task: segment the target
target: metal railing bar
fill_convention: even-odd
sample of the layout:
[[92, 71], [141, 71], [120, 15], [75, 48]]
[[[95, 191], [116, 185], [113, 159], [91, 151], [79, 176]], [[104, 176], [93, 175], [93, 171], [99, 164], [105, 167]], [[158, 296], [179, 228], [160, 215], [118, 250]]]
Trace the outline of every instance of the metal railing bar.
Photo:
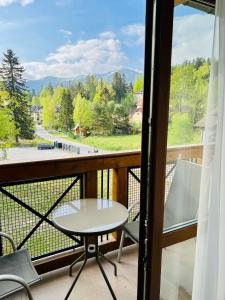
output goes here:
[[[44, 216], [42, 214], [35, 210], [30, 206], [25, 203], [16, 197], [12, 194], [5, 190], [1, 187], [0, 188], [0, 192], [1, 192], [8, 197], [13, 200], [21, 206], [23, 207], [35, 215], [40, 218], [43, 218]], [[78, 243], [80, 243], [80, 241], [76, 238], [68, 234], [65, 233], [63, 233], [74, 241]], [[56, 228], [53, 223], [52, 221], [47, 218], [45, 218], [44, 221], [53, 227]]]
[[80, 175], [80, 199], [82, 199], [84, 195], [84, 183], [83, 178], [84, 180], [83, 175]]
[[171, 169], [170, 169], [166, 175], [166, 178], [168, 178], [171, 173], [172, 173], [176, 166], [176, 162], [172, 162], [170, 163], [174, 163], [174, 164]]
[[104, 179], [104, 174], [102, 169], [101, 172], [101, 198], [103, 198], [103, 195], [104, 191], [103, 193]]
[[49, 215], [61, 201], [68, 193], [78, 181], [80, 178], [80, 176], [77, 176], [75, 179], [67, 188], [55, 202], [43, 216], [37, 223], [30, 231], [21, 243], [19, 244], [18, 249], [20, 249], [33, 234], [47, 218]]
[[109, 195], [110, 183], [110, 171], [108, 168], [107, 173], [107, 199], [109, 199]]
[[141, 180], [131, 169], [130, 170], [129, 168], [129, 172], [140, 184]]

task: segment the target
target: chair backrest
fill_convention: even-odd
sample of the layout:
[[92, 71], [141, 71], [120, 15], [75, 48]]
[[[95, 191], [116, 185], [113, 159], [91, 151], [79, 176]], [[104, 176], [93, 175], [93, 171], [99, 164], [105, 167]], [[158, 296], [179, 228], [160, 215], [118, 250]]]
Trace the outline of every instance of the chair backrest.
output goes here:
[[201, 176], [201, 166], [197, 164], [188, 161], [182, 160], [178, 160], [177, 162], [175, 171], [165, 205], [164, 222], [164, 229], [180, 223], [195, 219], [197, 217], [199, 201], [200, 184]]

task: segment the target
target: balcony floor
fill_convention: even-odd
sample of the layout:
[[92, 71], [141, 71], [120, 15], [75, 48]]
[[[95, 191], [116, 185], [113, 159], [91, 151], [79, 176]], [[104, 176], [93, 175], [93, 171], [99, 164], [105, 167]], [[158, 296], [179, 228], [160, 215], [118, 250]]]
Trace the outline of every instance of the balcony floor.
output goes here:
[[[118, 273], [117, 277], [114, 276], [114, 269], [108, 262], [102, 261], [102, 264], [114, 291], [118, 299], [123, 299], [136, 300], [137, 272], [137, 246], [131, 246], [124, 250], [121, 263], [117, 263]], [[111, 295], [100, 271], [94, 260], [90, 260], [84, 269], [69, 299], [89, 300], [92, 299], [112, 300]], [[56, 271], [45, 274], [40, 282], [32, 287], [32, 293], [35, 300], [63, 300], [67, 292], [71, 285], [74, 278], [68, 275], [68, 267]], [[21, 292], [7, 298], [7, 300], [28, 300], [24, 292]], [[117, 251], [107, 254], [109, 258], [116, 262]], [[74, 269], [74, 276], [79, 268], [80, 263]]]
[[[193, 271], [193, 265], [195, 249], [195, 238], [182, 243], [171, 246], [163, 250], [162, 269], [161, 296], [161, 300], [190, 300], [191, 296]], [[103, 266], [106, 273], [118, 300], [122, 300], [127, 299], [132, 300], [136, 300], [137, 278], [137, 266], [138, 256], [136, 245], [124, 248], [121, 263], [117, 263], [118, 273], [118, 277], [114, 277], [113, 268], [109, 263], [102, 261]], [[109, 300], [113, 300], [99, 269], [94, 260], [90, 260], [87, 264], [78, 281], [69, 299], [90, 300], [90, 299]], [[72, 283], [74, 277], [69, 277], [68, 272], [68, 267], [43, 275], [43, 279], [39, 283], [32, 287], [32, 292], [35, 300], [63, 300], [68, 290]], [[28, 300], [24, 292], [21, 292], [7, 298], [7, 300]], [[116, 262], [117, 251], [108, 254], [106, 255]], [[78, 269], [80, 263], [74, 269], [74, 275]]]

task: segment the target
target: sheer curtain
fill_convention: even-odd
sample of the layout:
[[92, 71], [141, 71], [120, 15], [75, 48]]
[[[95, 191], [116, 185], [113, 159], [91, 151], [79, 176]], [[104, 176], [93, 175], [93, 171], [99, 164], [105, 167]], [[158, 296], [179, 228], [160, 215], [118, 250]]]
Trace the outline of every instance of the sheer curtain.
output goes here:
[[211, 70], [209, 92], [206, 122], [206, 128], [204, 140], [203, 159], [199, 212], [199, 221], [197, 239], [195, 266], [192, 300], [225, 300], [225, 0], [217, 0], [215, 21], [213, 51], [211, 63]]

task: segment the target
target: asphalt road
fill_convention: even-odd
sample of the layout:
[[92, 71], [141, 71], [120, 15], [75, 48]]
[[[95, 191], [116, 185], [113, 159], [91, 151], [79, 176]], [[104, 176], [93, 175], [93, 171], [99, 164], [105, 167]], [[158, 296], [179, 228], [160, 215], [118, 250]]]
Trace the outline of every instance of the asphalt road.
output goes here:
[[[99, 153], [104, 153], [107, 151], [99, 150], [95, 149], [95, 148], [84, 145], [71, 141], [67, 141], [66, 139], [57, 137], [50, 134], [44, 129], [40, 126], [38, 126], [36, 132], [37, 135], [47, 140], [52, 142], [57, 141], [68, 145], [73, 146], [73, 151], [59, 149], [45, 150], [38, 150], [37, 147], [18, 147], [10, 148], [6, 149], [7, 155], [7, 160], [0, 160], [0, 165], [3, 164], [15, 163], [24, 162], [34, 161], [47, 160], [63, 158], [69, 158], [76, 157], [80, 155], [86, 155], [92, 153]], [[0, 153], [1, 158], [2, 153]]]
[[106, 152], [92, 147], [77, 143], [78, 142], [69, 141], [64, 138], [60, 137], [55, 137], [57, 136], [52, 135], [41, 126], [39, 125], [38, 124], [35, 133], [40, 137], [52, 142], [56, 141], [62, 143], [79, 148], [80, 152], [80, 154], [85, 154], [97, 152], [101, 153]]
[[13, 148], [8, 148], [6, 149], [7, 155], [7, 159], [5, 160], [0, 160], [0, 165], [3, 164], [16, 163], [34, 161], [49, 160], [53, 159], [66, 158], [76, 157], [79, 155], [77, 154], [57, 149], [47, 150], [38, 150], [37, 147], [15, 147]]

